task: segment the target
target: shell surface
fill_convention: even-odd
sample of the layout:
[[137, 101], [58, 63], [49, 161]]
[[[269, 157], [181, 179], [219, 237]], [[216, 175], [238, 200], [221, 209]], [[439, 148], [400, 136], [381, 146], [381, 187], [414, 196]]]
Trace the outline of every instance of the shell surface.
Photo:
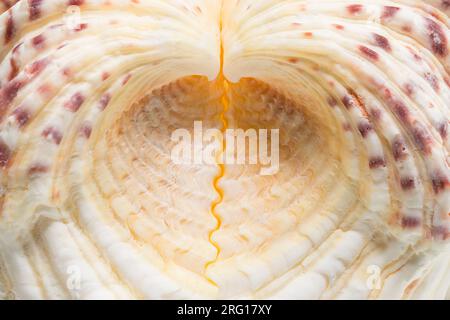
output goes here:
[[[450, 172], [449, 168], [450, 74], [450, 6], [448, 1], [382, 0], [258, 0], [12, 0], [0, 2], [0, 299], [450, 299]], [[279, 129], [279, 171], [262, 176], [263, 164], [174, 163], [172, 154], [176, 145], [171, 134], [182, 127], [195, 137], [195, 122], [201, 121], [205, 129]], [[210, 146], [217, 156], [229, 147], [225, 143]]]

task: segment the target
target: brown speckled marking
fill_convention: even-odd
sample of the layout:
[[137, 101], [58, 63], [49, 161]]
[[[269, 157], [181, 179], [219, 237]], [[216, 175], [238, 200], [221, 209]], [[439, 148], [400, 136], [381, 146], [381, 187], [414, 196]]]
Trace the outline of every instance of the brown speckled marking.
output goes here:
[[370, 108], [370, 117], [371, 117], [373, 121], [377, 122], [381, 120], [382, 116], [382, 111], [379, 109], [372, 108], [371, 110]]
[[379, 56], [377, 52], [365, 46], [360, 45], [358, 48], [360, 52], [364, 54], [367, 57], [375, 61], [377, 61], [379, 58]]
[[400, 8], [398, 7], [389, 6], [385, 6], [383, 10], [383, 12], [381, 18], [384, 19], [389, 19], [394, 17], [400, 10]]
[[374, 157], [369, 160], [369, 165], [370, 169], [378, 169], [386, 166], [386, 162], [385, 162], [384, 158], [380, 157]]
[[67, 43], [64, 43], [60, 44], [57, 48], [57, 50], [61, 50], [63, 48], [67, 46]]
[[420, 126], [416, 126], [413, 130], [412, 129], [413, 133], [414, 140], [416, 144], [421, 151], [427, 155], [431, 153], [431, 147], [433, 143], [433, 139], [432, 138], [426, 129]]
[[5, 11], [11, 7], [11, 5], [8, 0], [1, 0], [0, 2], [2, 2], [4, 7]]
[[411, 33], [412, 31], [412, 27], [409, 25], [403, 25], [401, 29], [406, 33]]
[[9, 11], [8, 17], [6, 22], [6, 26], [4, 36], [4, 41], [6, 45], [14, 36], [16, 31], [15, 29], [15, 25], [12, 14], [12, 11]]
[[381, 48], [389, 52], [392, 50], [389, 40], [385, 37], [381, 35], [374, 33], [376, 34], [373, 34], [375, 42], [376, 45]]
[[409, 47], [407, 47], [407, 48], [411, 54], [414, 59], [418, 62], [422, 62], [422, 58], [413, 48]]
[[11, 70], [8, 76], [8, 80], [10, 81], [14, 79], [17, 75], [19, 71], [19, 69], [16, 62], [14, 55], [10, 58], [10, 64]]
[[428, 72], [424, 74], [424, 77], [426, 80], [436, 92], [439, 92], [440, 88], [439, 80], [437, 76], [429, 72]]
[[408, 284], [404, 291], [404, 296], [410, 296], [413, 291], [417, 288], [420, 283], [420, 279], [416, 279], [414, 280]]
[[32, 21], [37, 19], [40, 18], [41, 14], [41, 9], [42, 1], [44, 0], [28, 0], [29, 6], [29, 19]]
[[450, 185], [450, 184], [449, 180], [447, 176], [441, 172], [437, 172], [433, 174], [432, 179], [432, 184], [435, 194], [439, 194], [447, 189]]
[[407, 148], [404, 140], [401, 136], [397, 136], [393, 141], [392, 145], [392, 149], [393, 155], [396, 161], [399, 161], [404, 160], [408, 157]]
[[16, 54], [21, 46], [23, 45], [23, 42], [21, 42], [15, 46], [14, 47], [12, 51], [13, 54]]
[[412, 83], [408, 83], [404, 85], [404, 90], [405, 92], [409, 97], [413, 96], [413, 95], [415, 91], [414, 86]]
[[402, 228], [407, 229], [415, 229], [421, 226], [422, 222], [423, 221], [419, 218], [413, 217], [403, 217], [401, 222]]
[[327, 104], [328, 102], [329, 106], [333, 107], [337, 106], [337, 101], [334, 97], [329, 97], [327, 100]]
[[412, 177], [404, 177], [403, 179], [402, 177], [400, 183], [403, 190], [405, 191], [409, 191], [414, 189], [416, 185], [415, 179]]
[[126, 75], [122, 82], [122, 86], [126, 85], [131, 78], [132, 76], [133, 75], [130, 74]]
[[408, 109], [404, 103], [400, 101], [393, 101], [392, 104], [393, 109], [398, 118], [404, 123], [406, 124], [409, 123], [410, 119], [410, 113]]
[[352, 131], [352, 129], [351, 125], [347, 122], [342, 125], [342, 126], [344, 130], [344, 131], [348, 132]]
[[49, 58], [43, 58], [34, 62], [26, 68], [26, 71], [29, 76], [34, 77], [35, 77], [41, 73], [48, 65], [50, 61]]
[[71, 6], [82, 6], [84, 4], [84, 0], [69, 0], [68, 5]]
[[27, 124], [30, 118], [30, 115], [28, 111], [23, 107], [18, 107], [17, 109], [12, 112], [14, 113], [12, 113], [15, 118], [16, 121], [20, 128], [21, 128]]
[[1, 168], [5, 168], [8, 164], [11, 156], [11, 151], [9, 147], [1, 140], [0, 141], [0, 166]]
[[50, 95], [53, 91], [53, 87], [49, 84], [48, 83], [44, 83], [38, 87], [38, 93], [45, 97], [50, 97]]
[[103, 81], [107, 80], [110, 76], [111, 75], [107, 72], [103, 72], [101, 77], [102, 81]]
[[55, 144], [58, 145], [60, 144], [63, 137], [61, 132], [55, 128], [53, 127], [49, 127], [42, 132], [42, 136], [46, 139], [50, 140], [51, 141]]
[[346, 7], [347, 10], [351, 15], [355, 15], [361, 12], [363, 8], [363, 5], [359, 4], [354, 4]]
[[28, 171], [28, 175], [31, 176], [40, 175], [48, 172], [49, 171], [49, 167], [45, 165], [41, 164], [35, 164], [31, 166]]
[[66, 77], [71, 77], [73, 75], [70, 68], [68, 67], [66, 67], [62, 69], [62, 74]]
[[72, 112], [77, 112], [83, 103], [85, 99], [85, 98], [80, 92], [76, 92], [78, 93], [73, 94], [69, 101], [67, 101], [64, 105], [64, 107], [68, 110]]
[[426, 17], [427, 27], [428, 33], [432, 48], [434, 53], [443, 58], [448, 55], [448, 40], [441, 26], [435, 21]]
[[88, 25], [87, 23], [82, 23], [80, 24], [73, 29], [77, 32], [78, 32], [82, 31], [86, 29], [87, 29]]
[[358, 129], [364, 139], [365, 138], [369, 135], [369, 133], [373, 131], [373, 128], [371, 124], [367, 122], [363, 122], [358, 125]]
[[444, 81], [449, 88], [450, 88], [450, 77], [446, 76], [444, 76]]
[[6, 84], [2, 90], [0, 90], [0, 114], [4, 115], [3, 114], [5, 110], [16, 96], [17, 96], [18, 91], [23, 87], [24, 83], [23, 81], [16, 80], [12, 80], [12, 81]]
[[101, 98], [99, 102], [99, 107], [101, 110], [105, 110], [110, 101], [111, 97], [109, 93], [105, 93]]
[[354, 105], [356, 104], [354, 100], [350, 95], [346, 95], [342, 100], [342, 101], [344, 105], [347, 109], [350, 109], [356, 106]]
[[446, 227], [440, 226], [434, 226], [431, 232], [433, 239], [445, 241], [449, 238], [449, 232]]
[[80, 131], [81, 135], [85, 138], [88, 139], [90, 138], [92, 131], [92, 127], [89, 123], [85, 123], [81, 126]]
[[44, 48], [45, 46], [45, 37], [41, 34], [32, 38], [31, 42], [34, 48], [38, 50], [40, 50]]
[[445, 122], [440, 125], [439, 130], [440, 135], [444, 141], [445, 140], [447, 139], [448, 131], [448, 122]]

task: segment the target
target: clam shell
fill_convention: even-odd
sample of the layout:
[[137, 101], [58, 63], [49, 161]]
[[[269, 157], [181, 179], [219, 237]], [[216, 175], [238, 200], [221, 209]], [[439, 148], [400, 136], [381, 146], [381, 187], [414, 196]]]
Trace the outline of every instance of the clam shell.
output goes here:
[[[372, 0], [259, 0], [0, 0], [0, 265], [0, 299], [446, 299], [450, 298], [450, 176], [449, 163], [450, 53], [450, 8], [446, 1]], [[263, 174], [269, 163], [223, 163], [219, 155], [239, 156], [226, 139], [217, 144], [196, 138], [199, 120], [202, 132], [228, 133], [243, 130], [269, 131], [269, 151], [278, 146], [278, 167], [269, 174]], [[188, 134], [195, 149], [199, 144], [215, 152], [214, 162], [175, 163], [172, 156], [177, 145], [174, 132]]]

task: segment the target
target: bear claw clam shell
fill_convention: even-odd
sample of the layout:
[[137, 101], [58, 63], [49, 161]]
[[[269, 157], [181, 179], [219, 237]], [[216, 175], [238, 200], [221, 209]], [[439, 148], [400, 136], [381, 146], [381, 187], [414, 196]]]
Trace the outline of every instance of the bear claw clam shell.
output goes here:
[[[2, 0], [0, 10], [0, 299], [191, 299], [238, 298], [257, 299], [450, 299], [450, 249], [449, 245], [450, 207], [449, 133], [450, 107], [450, 7], [447, 0], [341, 0]], [[199, 119], [206, 128], [280, 128], [280, 170], [272, 176], [261, 176], [257, 165], [175, 165], [171, 160], [171, 131], [190, 127]]]

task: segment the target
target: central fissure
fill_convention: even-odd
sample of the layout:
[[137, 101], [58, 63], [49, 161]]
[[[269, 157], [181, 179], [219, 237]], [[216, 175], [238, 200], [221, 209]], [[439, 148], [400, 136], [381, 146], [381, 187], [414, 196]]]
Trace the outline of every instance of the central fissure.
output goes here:
[[[213, 186], [218, 196], [218, 197], [211, 205], [210, 212], [217, 221], [216, 227], [210, 232], [209, 236], [209, 240], [212, 245], [216, 248], [217, 252], [216, 256], [214, 260], [208, 262], [205, 267], [205, 273], [211, 265], [215, 263], [218, 259], [220, 255], [221, 250], [219, 245], [214, 239], [215, 233], [219, 231], [222, 225], [222, 220], [220, 216], [216, 210], [219, 205], [223, 202], [224, 198], [224, 193], [223, 189], [219, 186], [220, 181], [225, 175], [225, 171], [226, 169], [224, 164], [222, 164], [220, 160], [225, 152], [226, 148], [226, 140], [222, 139], [223, 142], [221, 148], [217, 154], [216, 160], [219, 171], [218, 175], [214, 178]], [[222, 123], [222, 133], [225, 133], [228, 127], [228, 123], [227, 119], [226, 114], [229, 108], [228, 90], [228, 83], [223, 78], [218, 81], [222, 81], [223, 87], [223, 95], [221, 101], [223, 106], [223, 110], [220, 116], [220, 119]], [[213, 280], [207, 277], [208, 281], [213, 284], [217, 285]]]

